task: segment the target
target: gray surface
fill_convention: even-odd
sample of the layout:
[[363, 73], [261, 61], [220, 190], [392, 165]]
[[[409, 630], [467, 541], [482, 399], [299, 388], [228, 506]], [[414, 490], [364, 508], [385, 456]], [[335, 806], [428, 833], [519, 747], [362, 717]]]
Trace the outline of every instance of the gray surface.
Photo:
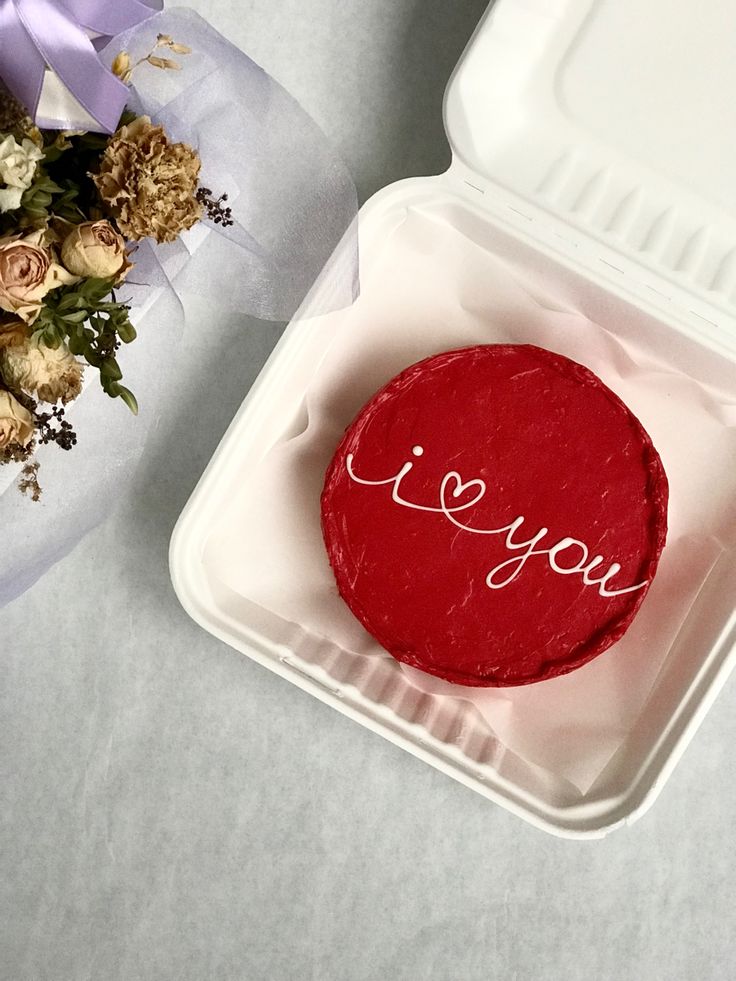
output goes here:
[[[4, 981], [204, 981], [208, 979], [370, 981], [713, 979], [731, 976], [735, 960], [731, 829], [736, 790], [736, 686], [729, 684], [653, 810], [636, 825], [602, 842], [574, 843], [548, 838], [361, 728], [206, 635], [181, 612], [168, 581], [166, 549], [175, 518], [279, 333], [278, 327], [244, 323], [200, 305], [191, 305], [182, 368], [189, 400], [162, 423], [139, 479], [121, 511], [24, 597], [0, 613], [0, 746], [2, 817], [0, 888], [0, 978]], [[441, 170], [448, 159], [439, 117], [443, 84], [484, 6], [482, 0], [203, 0], [195, 6], [297, 94], [342, 149], [363, 195], [400, 176]]]

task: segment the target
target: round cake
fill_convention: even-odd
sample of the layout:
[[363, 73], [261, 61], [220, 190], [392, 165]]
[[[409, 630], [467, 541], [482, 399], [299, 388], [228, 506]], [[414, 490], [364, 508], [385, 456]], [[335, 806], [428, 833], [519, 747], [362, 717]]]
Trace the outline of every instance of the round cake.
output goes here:
[[438, 354], [405, 369], [370, 400], [348, 428], [327, 471], [321, 502], [323, 535], [339, 592], [358, 620], [389, 653], [402, 662], [455, 683], [470, 686], [512, 686], [545, 680], [576, 669], [609, 648], [629, 628], [653, 579], [666, 538], [668, 486], [661, 460], [644, 428], [623, 402], [584, 365], [531, 345], [484, 345]]

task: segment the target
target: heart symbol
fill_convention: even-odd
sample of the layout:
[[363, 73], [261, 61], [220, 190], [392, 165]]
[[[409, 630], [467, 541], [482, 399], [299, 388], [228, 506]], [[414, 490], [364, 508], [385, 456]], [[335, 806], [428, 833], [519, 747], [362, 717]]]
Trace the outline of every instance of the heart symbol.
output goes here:
[[[440, 502], [442, 509], [445, 513], [453, 513], [467, 509], [475, 505], [484, 497], [487, 488], [485, 482], [478, 477], [464, 482], [459, 473], [452, 471], [445, 475], [440, 486]], [[451, 498], [457, 500], [473, 487], [478, 489], [471, 499], [462, 504], [450, 507], [447, 504], [449, 488]]]

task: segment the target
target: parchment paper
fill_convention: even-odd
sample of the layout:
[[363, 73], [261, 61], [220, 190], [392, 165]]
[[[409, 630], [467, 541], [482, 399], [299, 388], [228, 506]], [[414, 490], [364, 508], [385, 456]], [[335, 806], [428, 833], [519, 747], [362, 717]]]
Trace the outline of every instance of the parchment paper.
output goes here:
[[430, 354], [474, 343], [527, 342], [554, 350], [588, 366], [627, 403], [649, 432], [662, 457], [670, 483], [669, 536], [657, 576], [632, 627], [621, 641], [587, 666], [565, 677], [515, 689], [470, 689], [447, 683], [401, 665], [413, 685], [424, 691], [470, 702], [478, 709], [494, 736], [518, 757], [574, 784], [584, 794], [620, 746], [640, 714], [686, 616], [716, 561], [732, 545], [736, 483], [736, 398], [669, 366], [666, 350], [654, 351], [645, 332], [637, 342], [615, 336], [615, 324], [605, 328], [551, 297], [540, 297], [509, 261], [502, 261], [439, 215], [410, 208], [363, 276], [363, 296], [344, 318], [326, 355], [314, 375], [305, 400], [307, 424], [303, 432], [283, 438], [255, 468], [223, 514], [209, 544], [205, 562], [230, 589], [286, 619], [368, 658], [384, 654], [338, 597], [320, 532], [319, 499], [324, 472], [342, 433], [363, 403], [396, 372]]

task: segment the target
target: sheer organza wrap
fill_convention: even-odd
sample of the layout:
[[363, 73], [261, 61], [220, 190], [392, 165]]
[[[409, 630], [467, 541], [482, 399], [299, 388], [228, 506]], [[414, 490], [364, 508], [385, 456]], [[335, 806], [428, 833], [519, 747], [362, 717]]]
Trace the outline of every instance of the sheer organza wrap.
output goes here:
[[[350, 304], [357, 294], [356, 194], [351, 178], [313, 121], [278, 83], [191, 10], [181, 9], [157, 15], [130, 32], [113, 38], [100, 52], [108, 65], [119, 51], [127, 50], [134, 62], [148, 53], [160, 33], [192, 48], [190, 55], [174, 56], [183, 69], [166, 71], [144, 64], [136, 70], [130, 106], [164, 124], [171, 138], [195, 145], [202, 159], [201, 182], [216, 198], [225, 192], [234, 223], [226, 229], [207, 218], [175, 243], [154, 247], [144, 242], [135, 253], [136, 266], [122, 295], [132, 302], [139, 338], [118, 353], [126, 384], [137, 394], [141, 414], [135, 419], [121, 402], [104, 396], [90, 369], [85, 391], [66, 411], [80, 438], [77, 446], [68, 454], [53, 446], [38, 449], [43, 497], [38, 504], [21, 495], [16, 485], [18, 465], [0, 466], [0, 607], [24, 591], [112, 510], [126, 482], [131, 480], [152, 422], [175, 408], [167, 394], [176, 375], [176, 352], [185, 320], [178, 289], [227, 298], [244, 315], [270, 320], [289, 320], [321, 272], [329, 273], [331, 310]], [[354, 244], [340, 251], [340, 266], [332, 262], [332, 253], [345, 234]]]

